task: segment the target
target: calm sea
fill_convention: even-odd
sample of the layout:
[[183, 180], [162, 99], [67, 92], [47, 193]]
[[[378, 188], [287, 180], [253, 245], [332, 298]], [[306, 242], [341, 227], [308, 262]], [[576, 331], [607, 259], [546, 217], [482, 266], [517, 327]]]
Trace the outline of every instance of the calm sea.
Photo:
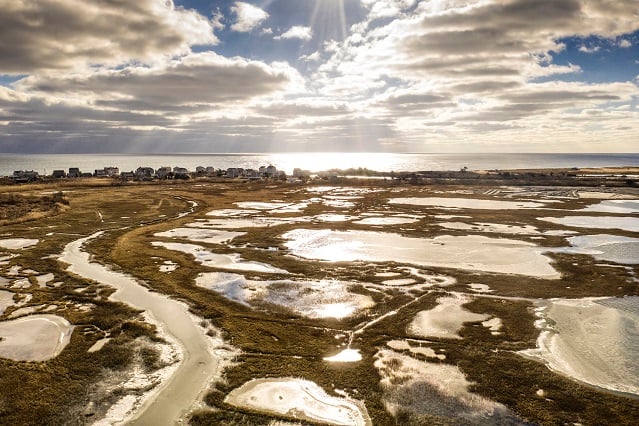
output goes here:
[[400, 154], [384, 153], [269, 153], [267, 154], [180, 154], [146, 155], [134, 154], [122, 155], [109, 154], [75, 155], [69, 154], [49, 155], [0, 154], [0, 176], [7, 176], [12, 174], [14, 170], [34, 170], [42, 174], [51, 174], [53, 170], [60, 169], [67, 170], [71, 167], [78, 167], [84, 172], [89, 172], [109, 166], [119, 167], [121, 171], [130, 171], [142, 166], [152, 167], [156, 169], [162, 166], [178, 166], [193, 170], [198, 166], [210, 166], [223, 169], [231, 167], [256, 168], [272, 165], [290, 174], [297, 167], [315, 172], [336, 168], [343, 169], [360, 167], [378, 171], [393, 171], [458, 170], [463, 167], [473, 170], [529, 168], [550, 168], [622, 166], [639, 166], [639, 153], [627, 154], [446, 154], [404, 153]]

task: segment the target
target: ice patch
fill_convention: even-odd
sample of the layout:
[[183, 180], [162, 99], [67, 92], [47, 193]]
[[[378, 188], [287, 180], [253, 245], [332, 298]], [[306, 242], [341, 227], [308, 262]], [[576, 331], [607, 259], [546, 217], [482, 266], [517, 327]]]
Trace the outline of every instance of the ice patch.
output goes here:
[[429, 206], [445, 208], [478, 209], [494, 210], [517, 209], [544, 208], [544, 203], [524, 201], [511, 201], [493, 200], [466, 198], [453, 198], [431, 197], [422, 198], [416, 197], [410, 197], [408, 198], [393, 198], [389, 200], [389, 204], [402, 204], [422, 206]]
[[285, 244], [292, 254], [304, 258], [335, 262], [371, 261], [376, 262], [392, 261], [425, 266], [445, 267], [492, 272], [526, 275], [549, 279], [559, 278], [559, 274], [550, 264], [551, 260], [542, 254], [544, 250], [531, 243], [516, 240], [491, 238], [477, 235], [467, 236], [441, 236], [430, 239], [406, 237], [397, 234], [366, 231], [340, 231], [309, 229], [296, 229], [281, 235], [286, 240]]
[[298, 420], [304, 420], [333, 425], [363, 426], [372, 424], [367, 412], [363, 404], [351, 399], [330, 396], [314, 382], [295, 378], [265, 378], [261, 379], [254, 379], [231, 391], [226, 397], [224, 402], [239, 408], [257, 411]]
[[59, 355], [68, 344], [74, 327], [64, 318], [53, 315], [35, 315], [13, 320], [0, 322], [0, 357], [7, 358], [17, 361], [43, 361], [51, 359]]
[[22, 249], [36, 245], [40, 241], [37, 239], [15, 238], [11, 238], [7, 239], [0, 239], [0, 248], [12, 250], [17, 250]]
[[438, 305], [433, 309], [419, 312], [414, 319], [408, 326], [407, 332], [413, 336], [426, 337], [461, 339], [459, 332], [462, 328], [464, 323], [471, 322], [485, 321], [490, 316], [483, 314], [479, 314], [468, 311], [461, 306], [464, 304], [470, 302], [470, 299], [460, 294], [453, 294], [452, 296], [448, 296], [437, 299]]

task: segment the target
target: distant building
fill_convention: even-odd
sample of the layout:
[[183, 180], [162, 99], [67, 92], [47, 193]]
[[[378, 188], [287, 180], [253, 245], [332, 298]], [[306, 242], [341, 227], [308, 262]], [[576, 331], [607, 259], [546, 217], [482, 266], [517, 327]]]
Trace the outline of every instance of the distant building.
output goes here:
[[236, 178], [240, 176], [240, 172], [238, 168], [228, 168], [226, 172], [226, 177], [232, 178]]
[[73, 167], [71, 169], [70, 167], [67, 176], [67, 177], [72, 178], [77, 178], [81, 176], [81, 173], [79, 168]]
[[106, 172], [107, 176], [111, 177], [115, 177], [119, 175], [120, 174], [119, 169], [118, 167], [108, 166], [109, 167], [104, 167], [104, 171]]
[[37, 181], [39, 178], [38, 172], [32, 170], [30, 171], [25, 171], [19, 170], [21, 171], [14, 171], [12, 177], [13, 181], [17, 183], [25, 183]]
[[216, 173], [215, 168], [211, 166], [207, 166], [206, 169], [206, 173], [210, 175], [214, 175]]
[[94, 172], [93, 176], [98, 177], [108, 177], [106, 170], [102, 169], [95, 169]]
[[275, 166], [271, 165], [270, 164], [267, 168], [266, 166], [266, 176], [269, 177], [276, 177], [277, 173], [277, 169]]
[[151, 179], [155, 176], [155, 172], [153, 168], [149, 167], [138, 167], [135, 172], [135, 176], [137, 179], [146, 180]]
[[57, 179], [61, 178], [65, 178], [67, 175], [65, 171], [63, 170], [54, 170], [52, 174], [52, 177]]
[[159, 179], [167, 179], [171, 177], [173, 172], [172, 173], [171, 167], [167, 166], [163, 166], [158, 169], [157, 168], [156, 174]]
[[195, 170], [197, 174], [202, 174], [206, 173], [206, 168], [202, 166], [197, 166]]

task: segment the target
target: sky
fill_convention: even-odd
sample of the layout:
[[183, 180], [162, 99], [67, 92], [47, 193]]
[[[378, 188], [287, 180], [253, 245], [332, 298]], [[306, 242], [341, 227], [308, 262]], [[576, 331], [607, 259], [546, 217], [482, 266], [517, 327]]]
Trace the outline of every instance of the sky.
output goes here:
[[639, 1], [631, 0], [205, 0], [0, 0], [0, 153], [145, 153], [338, 152], [639, 152]]

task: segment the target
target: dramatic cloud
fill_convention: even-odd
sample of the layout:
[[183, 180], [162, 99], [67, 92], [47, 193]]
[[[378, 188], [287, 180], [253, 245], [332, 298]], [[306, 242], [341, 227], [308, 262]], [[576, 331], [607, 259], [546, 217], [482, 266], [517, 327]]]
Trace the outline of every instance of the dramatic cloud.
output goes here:
[[176, 9], [170, 1], [166, 2], [153, 0], [122, 1], [52, 0], [24, 1], [0, 0], [0, 73], [27, 73], [43, 69], [56, 69], [76, 67], [83, 63], [114, 63], [133, 59], [146, 60], [156, 55], [169, 55], [188, 52], [189, 46], [199, 44], [215, 44], [219, 41], [213, 33], [212, 23], [194, 11]]
[[[60, 0], [18, 1], [0, 0], [0, 151], [154, 151], [261, 151], [276, 150], [528, 151], [633, 151], [639, 134], [639, 96], [638, 77], [639, 3], [634, 0], [361, 0], [357, 2], [280, 0], [212, 3], [157, 0]], [[203, 3], [200, 10], [185, 9]]]
[[237, 16], [237, 20], [231, 27], [232, 31], [243, 32], [248, 32], [252, 30], [269, 17], [268, 13], [261, 9], [248, 3], [242, 2], [235, 2], [235, 4], [230, 10]]

